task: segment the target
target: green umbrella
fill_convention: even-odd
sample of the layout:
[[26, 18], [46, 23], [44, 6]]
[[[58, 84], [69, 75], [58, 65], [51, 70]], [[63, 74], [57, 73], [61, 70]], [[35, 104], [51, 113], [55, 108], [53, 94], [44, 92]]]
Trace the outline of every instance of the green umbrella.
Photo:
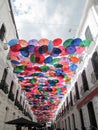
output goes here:
[[49, 92], [45, 92], [47, 91], [43, 92], [45, 93], [45, 95], [49, 96]]
[[54, 100], [50, 100], [50, 101], [53, 105], [54, 101]]
[[30, 83], [32, 83], [32, 84], [37, 82], [37, 79], [36, 78], [32, 78], [31, 80], [30, 78]]
[[66, 84], [71, 84], [71, 82], [66, 82]]
[[70, 39], [66, 40], [63, 44], [63, 46], [67, 47], [70, 46], [73, 40], [74, 39]]
[[55, 69], [56, 68], [60, 68], [64, 66], [61, 64], [54, 64]]
[[52, 64], [57, 63], [59, 60], [59, 58], [56, 58], [52, 59]]
[[20, 72], [24, 71], [25, 66], [23, 65], [15, 67], [14, 71], [16, 72]]
[[55, 80], [54, 78], [54, 82], [57, 83], [60, 81], [56, 79]]
[[44, 91], [43, 87], [39, 87], [38, 90], [40, 91]]
[[34, 63], [36, 63], [36, 57], [33, 53], [30, 57], [30, 61]]
[[47, 66], [41, 66], [41, 70], [44, 72], [47, 72], [50, 68]]
[[81, 47], [85, 46], [89, 46], [91, 44], [92, 40], [88, 39], [84, 40], [80, 43], [80, 46], [83, 46]]
[[60, 88], [56, 88], [58, 92], [59, 91], [62, 90]]
[[67, 73], [66, 75], [65, 73], [64, 78], [67, 79], [68, 77]]

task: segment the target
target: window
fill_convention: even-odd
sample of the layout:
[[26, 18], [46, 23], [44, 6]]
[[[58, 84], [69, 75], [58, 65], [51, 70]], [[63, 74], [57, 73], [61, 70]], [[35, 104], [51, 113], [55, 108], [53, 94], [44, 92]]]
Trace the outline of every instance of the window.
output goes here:
[[77, 99], [81, 98], [79, 96], [78, 85], [76, 81], [75, 85], [75, 89], [76, 95], [76, 99]]
[[66, 110], [65, 103], [64, 104], [64, 114], [66, 114]]
[[17, 91], [15, 101], [15, 105], [18, 106], [19, 105], [18, 98], [18, 93], [19, 93], [17, 89]]
[[0, 85], [0, 89], [2, 89], [7, 95], [8, 93], [8, 86], [6, 82], [6, 80], [8, 72], [7, 68], [5, 68], [3, 74], [2, 79]]
[[97, 80], [98, 78], [98, 53], [96, 52], [95, 51], [91, 59], [94, 70], [96, 78]]
[[67, 104], [66, 108], [67, 106], [67, 110], [69, 110], [68, 98], [67, 96], [66, 100]]
[[83, 86], [84, 92], [88, 90], [89, 90], [88, 85], [88, 83], [85, 70], [83, 70], [82, 75], [81, 74], [82, 78]]
[[21, 105], [22, 97], [22, 96], [20, 96], [20, 103]]
[[18, 90], [17, 90], [15, 102], [17, 100], [18, 96]]
[[81, 128], [84, 129], [85, 129], [84, 122], [82, 109], [79, 110], [79, 111], [81, 123]]
[[72, 90], [70, 93], [70, 101], [72, 107], [73, 105], [72, 94]]
[[23, 107], [21, 103], [22, 103], [22, 96], [20, 96], [20, 100], [19, 104], [18, 108], [19, 106], [19, 110], [23, 111]]
[[94, 108], [93, 107], [93, 103], [91, 102], [89, 102], [87, 106], [89, 115], [90, 123], [91, 126], [96, 128], [97, 126], [95, 115]]
[[65, 130], [67, 130], [67, 126], [66, 119], [65, 120]]
[[74, 129], [75, 130], [76, 126], [75, 122], [75, 118], [74, 114], [72, 114], [72, 118], [73, 122], [72, 120]]
[[86, 39], [93, 40], [93, 39], [89, 26], [86, 28], [85, 35]]
[[2, 42], [4, 39], [6, 30], [4, 24], [2, 24], [0, 31], [0, 38]]
[[13, 102], [14, 100], [13, 88], [14, 82], [12, 80], [9, 93], [8, 98], [12, 100]]
[[6, 67], [4, 70], [4, 71], [2, 79], [5, 83], [5, 81], [7, 77], [8, 71]]
[[68, 117], [68, 120], [69, 130], [71, 130], [71, 128], [70, 117]]
[[23, 108], [24, 110], [25, 102], [25, 101], [23, 101]]

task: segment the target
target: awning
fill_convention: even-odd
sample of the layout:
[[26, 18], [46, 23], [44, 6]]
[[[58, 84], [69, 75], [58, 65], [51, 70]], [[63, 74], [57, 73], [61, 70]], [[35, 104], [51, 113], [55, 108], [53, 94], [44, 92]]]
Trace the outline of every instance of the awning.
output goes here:
[[16, 125], [25, 126], [29, 126], [40, 127], [41, 125], [39, 123], [31, 121], [22, 117], [17, 119], [16, 119], [5, 122], [5, 124]]

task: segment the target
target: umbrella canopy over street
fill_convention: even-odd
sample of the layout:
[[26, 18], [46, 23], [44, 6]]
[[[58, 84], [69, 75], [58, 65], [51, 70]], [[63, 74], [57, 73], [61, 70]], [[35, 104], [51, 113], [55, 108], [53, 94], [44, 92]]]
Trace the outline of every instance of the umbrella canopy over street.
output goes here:
[[25, 40], [13, 39], [8, 42], [9, 47], [10, 45], [10, 50], [9, 52], [10, 56], [10, 60], [12, 64], [14, 71], [13, 71], [16, 75], [20, 84], [22, 92], [26, 96], [26, 100], [27, 100], [30, 106], [30, 108], [36, 116], [37, 121], [41, 121], [45, 122], [53, 120], [55, 116], [57, 110], [62, 100], [66, 95], [72, 86], [72, 80], [75, 75], [76, 71], [78, 68], [81, 57], [85, 54], [85, 50], [88, 48], [91, 43], [91, 40], [87, 39], [83, 40], [79, 38], [71, 39], [71, 38], [64, 41], [60, 38], [57, 38], [52, 41], [53, 40], [43, 39], [45, 38], [38, 40], [33, 39], [28, 41], [28, 42]]

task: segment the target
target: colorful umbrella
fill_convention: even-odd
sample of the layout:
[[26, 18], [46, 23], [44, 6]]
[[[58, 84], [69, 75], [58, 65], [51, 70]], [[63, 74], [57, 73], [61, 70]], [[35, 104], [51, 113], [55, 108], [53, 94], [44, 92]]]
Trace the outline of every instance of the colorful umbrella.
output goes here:
[[58, 46], [62, 43], [62, 39], [60, 38], [55, 39], [53, 40], [53, 44], [54, 46]]
[[63, 46], [67, 47], [70, 46], [73, 40], [74, 39], [67, 39], [63, 44]]
[[48, 51], [51, 52], [53, 51], [53, 46], [54, 48], [53, 43], [50, 39], [48, 46]]
[[9, 41], [8, 44], [10, 46], [16, 45], [18, 43], [18, 39], [13, 39]]
[[22, 39], [21, 40], [13, 39], [8, 42], [8, 43], [10, 47], [9, 56], [10, 56], [10, 60], [14, 69], [14, 72], [17, 76], [22, 89], [22, 92], [25, 92], [26, 96], [26, 98], [31, 106], [31, 108], [39, 121], [44, 120], [46, 123], [46, 121], [50, 121], [55, 115], [55, 113], [62, 99], [67, 92], [67, 91], [70, 87], [72, 78], [73, 78], [78, 67], [78, 63], [80, 62], [81, 55], [83, 58], [84, 50], [91, 44], [91, 40], [86, 39], [82, 41], [80, 38], [71, 39], [67, 39], [63, 43], [61, 38], [57, 38], [52, 41], [45, 38], [39, 40], [33, 39], [29, 40], [28, 42]]
[[39, 42], [40, 45], [48, 45], [49, 41], [48, 39], [44, 38], [42, 39], [40, 39]]
[[34, 39], [30, 40], [29, 39], [28, 44], [31, 45], [38, 46], [38, 40]]

